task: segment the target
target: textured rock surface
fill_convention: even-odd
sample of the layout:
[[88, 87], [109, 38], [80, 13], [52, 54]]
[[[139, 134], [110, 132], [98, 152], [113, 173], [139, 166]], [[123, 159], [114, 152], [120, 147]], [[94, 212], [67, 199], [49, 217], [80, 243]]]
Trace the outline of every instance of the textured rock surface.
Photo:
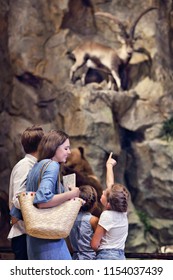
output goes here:
[[[120, 47], [117, 37], [118, 27], [111, 21], [99, 18], [94, 18], [93, 11], [100, 10], [116, 14], [119, 19], [126, 22], [129, 27], [133, 21], [144, 9], [148, 7], [151, 1], [117, 1], [86, 1], [28, 0], [24, 1], [20, 0], [10, 1], [0, 0], [1, 9], [0, 14], [0, 62], [1, 66], [0, 89], [0, 125], [1, 129], [0, 144], [0, 172], [1, 190], [8, 192], [8, 186], [10, 173], [13, 166], [22, 156], [19, 136], [24, 129], [35, 122], [41, 124], [47, 131], [52, 128], [62, 128], [70, 134], [72, 147], [83, 146], [86, 152], [86, 156], [104, 186], [105, 180], [105, 162], [110, 151], [114, 152], [118, 160], [118, 164], [116, 168], [116, 179], [125, 184], [131, 193], [132, 200], [130, 204], [129, 217], [130, 228], [127, 246], [127, 251], [154, 252], [159, 246], [173, 243], [173, 144], [172, 140], [168, 142], [160, 133], [164, 122], [173, 115], [172, 98], [172, 57], [166, 43], [164, 48], [160, 38], [162, 33], [165, 42], [173, 40], [168, 35], [168, 28], [161, 24], [164, 18], [164, 9], [162, 9], [162, 16], [158, 18], [161, 12], [151, 12], [141, 19], [136, 29], [136, 35], [142, 38], [135, 43], [135, 48], [142, 47], [151, 55], [152, 65], [149, 61], [146, 54], [134, 54], [130, 66], [129, 87], [127, 91], [117, 92], [113, 90], [107, 90], [105, 84], [88, 84], [83, 88], [79, 80], [74, 86], [69, 80], [69, 73], [72, 62], [67, 55], [67, 51], [73, 48], [80, 42], [87, 39], [98, 41], [110, 46]], [[170, 14], [170, 26], [171, 30], [172, 15]], [[168, 8], [171, 1], [167, 1]]]

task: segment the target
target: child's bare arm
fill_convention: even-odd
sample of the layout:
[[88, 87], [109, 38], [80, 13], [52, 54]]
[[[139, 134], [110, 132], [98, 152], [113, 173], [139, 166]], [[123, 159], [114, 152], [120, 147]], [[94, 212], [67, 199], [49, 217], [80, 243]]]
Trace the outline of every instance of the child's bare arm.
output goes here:
[[95, 216], [93, 216], [92, 218], [91, 216], [90, 223], [92, 227], [93, 231], [95, 231], [98, 223], [99, 218]]
[[106, 184], [107, 188], [110, 188], [114, 183], [114, 176], [113, 167], [117, 164], [116, 160], [113, 159], [112, 156], [113, 153], [111, 152], [108, 159], [106, 163]]
[[94, 251], [97, 251], [100, 245], [101, 240], [104, 235], [105, 235], [106, 231], [102, 226], [98, 225], [97, 226], [97, 227], [91, 241], [91, 246]]

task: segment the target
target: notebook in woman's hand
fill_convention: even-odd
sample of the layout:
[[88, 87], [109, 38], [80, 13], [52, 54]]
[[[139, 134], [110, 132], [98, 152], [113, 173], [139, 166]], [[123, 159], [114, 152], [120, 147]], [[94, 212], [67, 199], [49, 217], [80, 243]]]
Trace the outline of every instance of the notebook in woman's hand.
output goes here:
[[66, 190], [69, 190], [75, 187], [76, 187], [76, 174], [74, 173], [71, 174], [63, 176], [63, 185]]

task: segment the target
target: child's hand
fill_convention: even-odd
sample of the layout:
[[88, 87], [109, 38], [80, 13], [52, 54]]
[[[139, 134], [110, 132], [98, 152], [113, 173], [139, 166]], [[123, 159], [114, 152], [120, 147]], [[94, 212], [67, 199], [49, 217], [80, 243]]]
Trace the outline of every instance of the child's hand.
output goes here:
[[113, 153], [111, 152], [107, 161], [106, 164], [107, 168], [109, 165], [115, 166], [117, 163], [117, 161], [116, 160], [112, 158]]
[[16, 224], [19, 220], [18, 218], [11, 216], [10, 223], [12, 225]]

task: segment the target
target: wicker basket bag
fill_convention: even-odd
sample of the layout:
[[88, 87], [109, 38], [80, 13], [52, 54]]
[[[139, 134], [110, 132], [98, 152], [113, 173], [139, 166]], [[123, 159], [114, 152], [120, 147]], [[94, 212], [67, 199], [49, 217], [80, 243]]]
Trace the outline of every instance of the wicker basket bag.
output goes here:
[[[33, 203], [35, 195], [35, 192], [23, 192], [17, 195], [20, 203], [20, 206], [27, 234], [34, 237], [46, 239], [57, 239], [66, 238], [69, 234], [74, 223], [78, 213], [83, 203], [83, 200], [77, 197], [73, 199], [67, 201], [57, 206], [49, 208], [43, 209], [37, 208]], [[51, 160], [44, 164], [41, 170], [38, 185], [39, 188], [42, 176], [49, 164], [50, 164]], [[60, 184], [57, 185], [60, 186]], [[59, 191], [60, 194], [60, 188]]]
[[42, 209], [37, 208], [33, 204], [35, 193], [33, 192], [22, 192], [19, 196], [19, 200], [27, 234], [34, 237], [46, 239], [55, 239], [66, 238], [69, 234], [82, 204], [83, 200], [79, 198], [72, 199], [61, 204], [61, 205], [50, 208]]

